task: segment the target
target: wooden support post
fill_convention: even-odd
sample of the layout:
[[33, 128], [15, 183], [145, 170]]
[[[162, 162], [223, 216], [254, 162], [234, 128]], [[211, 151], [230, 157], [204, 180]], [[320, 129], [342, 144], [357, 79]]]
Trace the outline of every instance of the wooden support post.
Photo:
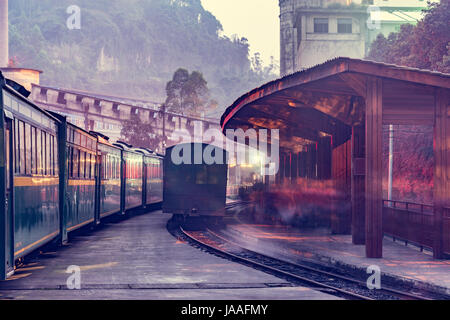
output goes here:
[[298, 160], [299, 177], [304, 178], [307, 176], [306, 169], [306, 156], [307, 158], [306, 152], [303, 151], [298, 154], [299, 159]]
[[291, 158], [290, 153], [287, 153], [285, 156], [284, 160], [285, 162], [285, 179], [287, 183], [290, 183], [291, 179]]
[[298, 157], [297, 153], [292, 153], [291, 156], [291, 181], [292, 183], [296, 183], [297, 182], [298, 172]]
[[365, 152], [366, 172], [365, 187], [366, 201], [365, 205], [366, 245], [366, 256], [369, 258], [382, 258], [382, 243], [383, 239], [382, 220], [382, 124], [383, 96], [382, 89], [382, 78], [369, 78], [367, 82], [366, 107], [366, 132], [365, 136], [366, 144]]
[[285, 156], [286, 155], [282, 154], [280, 156], [280, 161], [279, 176], [279, 180], [278, 182], [280, 185], [284, 183], [285, 167]]
[[316, 144], [311, 144], [307, 146], [307, 173], [307, 178], [311, 179], [315, 179], [317, 178], [316, 171], [316, 158], [317, 160], [316, 153]]
[[351, 167], [351, 190], [352, 212], [352, 242], [356, 245], [365, 245], [365, 167], [365, 126], [363, 125], [353, 127], [352, 132], [352, 151], [351, 160], [352, 158]]
[[332, 201], [331, 206], [331, 230], [333, 234], [351, 234], [351, 166], [350, 162], [351, 154], [351, 142], [350, 140], [334, 148], [332, 152], [332, 177], [336, 194], [330, 199]]
[[318, 179], [327, 180], [331, 178], [331, 157], [332, 159], [331, 152], [331, 137], [325, 137], [320, 139], [318, 143], [317, 158], [317, 165]]
[[450, 137], [449, 118], [447, 114], [447, 109], [450, 103], [448, 93], [443, 89], [437, 89], [435, 95], [435, 126], [434, 149], [435, 160], [434, 175], [434, 231], [433, 254], [434, 258], [438, 259], [442, 259], [444, 254], [443, 241], [443, 208], [450, 204], [450, 191], [449, 187], [450, 173]]

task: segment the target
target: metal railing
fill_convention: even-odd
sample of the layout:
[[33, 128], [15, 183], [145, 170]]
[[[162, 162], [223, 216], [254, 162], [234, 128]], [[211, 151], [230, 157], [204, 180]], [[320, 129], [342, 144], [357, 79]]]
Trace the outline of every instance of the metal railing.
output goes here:
[[391, 237], [395, 240], [398, 239], [406, 242], [405, 244], [411, 243], [420, 247], [421, 251], [426, 247], [431, 249], [433, 247], [434, 237], [434, 206], [430, 205], [409, 202], [399, 201], [383, 200], [383, 232]]

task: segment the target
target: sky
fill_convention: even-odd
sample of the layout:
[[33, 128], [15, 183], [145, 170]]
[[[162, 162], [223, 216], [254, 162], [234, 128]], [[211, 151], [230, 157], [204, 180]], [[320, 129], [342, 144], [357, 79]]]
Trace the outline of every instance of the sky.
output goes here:
[[256, 52], [260, 52], [263, 60], [265, 64], [269, 64], [271, 55], [279, 62], [280, 50], [280, 40], [279, 11], [278, 0], [201, 0], [203, 6], [206, 10], [211, 12], [222, 24], [224, 31], [224, 35], [229, 37], [235, 33], [240, 37], [244, 37], [249, 40], [251, 57]]

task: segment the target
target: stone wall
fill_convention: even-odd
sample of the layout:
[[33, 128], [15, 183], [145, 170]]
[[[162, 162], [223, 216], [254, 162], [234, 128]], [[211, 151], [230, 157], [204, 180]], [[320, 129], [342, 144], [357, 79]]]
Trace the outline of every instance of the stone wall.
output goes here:
[[141, 107], [112, 100], [104, 99], [100, 98], [94, 94], [73, 92], [66, 90], [47, 87], [37, 85], [33, 85], [30, 98], [39, 106], [47, 110], [53, 111], [68, 117], [68, 121], [88, 131], [97, 131], [109, 137], [113, 141], [121, 140], [122, 121], [129, 119], [134, 114], [139, 116], [142, 122], [151, 126], [151, 135], [160, 139], [159, 152], [163, 151], [163, 140], [169, 146], [174, 144], [178, 141], [173, 141], [169, 138], [175, 130], [187, 130], [192, 137], [194, 134], [194, 126], [201, 127], [203, 132], [209, 129], [215, 129], [220, 130], [219, 121], [214, 119], [204, 119], [185, 116], [168, 112], [164, 112], [159, 108], [155, 108]]

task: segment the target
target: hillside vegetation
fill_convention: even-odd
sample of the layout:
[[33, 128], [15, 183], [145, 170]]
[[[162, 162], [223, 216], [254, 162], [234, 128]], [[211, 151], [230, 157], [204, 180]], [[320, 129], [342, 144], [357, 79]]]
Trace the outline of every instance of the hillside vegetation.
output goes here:
[[[171, 79], [174, 72], [180, 67], [201, 72], [206, 80], [213, 96], [219, 103], [217, 114], [240, 95], [274, 77], [273, 68], [258, 68], [259, 61], [249, 58], [249, 44], [245, 38], [230, 38], [221, 36], [222, 26], [216, 18], [202, 7], [200, 0], [15, 0], [9, 2], [10, 12], [10, 51], [14, 65], [43, 69], [42, 84], [143, 98], [155, 101], [165, 101], [165, 84]], [[70, 5], [78, 5], [81, 10], [81, 29], [70, 30], [65, 23], [70, 15], [66, 11]], [[252, 59], [256, 64], [257, 68], [252, 67]]]

